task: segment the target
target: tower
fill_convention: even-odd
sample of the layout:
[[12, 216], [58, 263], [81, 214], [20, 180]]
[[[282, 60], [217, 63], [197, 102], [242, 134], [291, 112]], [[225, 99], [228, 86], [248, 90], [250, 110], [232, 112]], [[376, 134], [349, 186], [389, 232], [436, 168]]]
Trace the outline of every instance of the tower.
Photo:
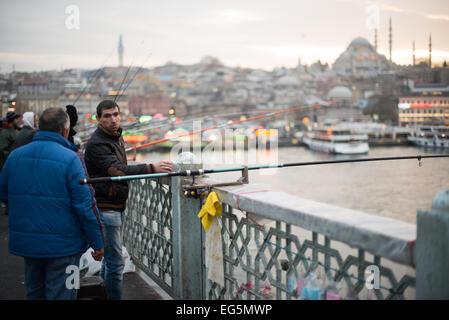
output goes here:
[[376, 54], [378, 51], [378, 31], [376, 27], [374, 30], [374, 47]]
[[413, 41], [413, 65], [414, 67], [416, 63], [414, 62], [416, 62], [415, 55], [415, 41]]
[[389, 59], [391, 63], [392, 61], [392, 22], [391, 17], [390, 15], [389, 24]]
[[122, 39], [122, 35], [120, 35], [119, 38], [118, 51], [119, 63], [119, 67], [122, 67], [123, 65], [123, 55], [124, 49]]
[[431, 70], [432, 66], [432, 42], [431, 35], [430, 33], [429, 40], [429, 67]]

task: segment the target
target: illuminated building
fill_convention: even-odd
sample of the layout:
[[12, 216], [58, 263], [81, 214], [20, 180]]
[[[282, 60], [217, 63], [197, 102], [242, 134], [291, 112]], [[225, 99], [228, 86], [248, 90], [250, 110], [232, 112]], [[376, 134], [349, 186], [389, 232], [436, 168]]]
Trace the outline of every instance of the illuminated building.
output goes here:
[[445, 84], [427, 84], [423, 85], [418, 85], [412, 88], [412, 93], [408, 96], [399, 97], [398, 108], [399, 118], [399, 122], [401, 126], [412, 125], [449, 125], [449, 85]]

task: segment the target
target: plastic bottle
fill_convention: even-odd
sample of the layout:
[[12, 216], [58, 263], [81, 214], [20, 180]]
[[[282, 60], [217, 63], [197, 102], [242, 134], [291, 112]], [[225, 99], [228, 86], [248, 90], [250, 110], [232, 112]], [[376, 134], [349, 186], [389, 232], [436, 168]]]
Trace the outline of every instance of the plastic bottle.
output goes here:
[[305, 280], [301, 298], [303, 300], [320, 300], [322, 297], [322, 289], [320, 284], [314, 271], [312, 271], [307, 277]]
[[304, 286], [305, 279], [307, 274], [305, 270], [303, 265], [301, 265], [298, 273], [297, 284], [297, 297], [301, 297]]
[[289, 292], [295, 296], [296, 296], [297, 291], [296, 290], [297, 282], [297, 278], [294, 273], [291, 273], [288, 278], [287, 283], [287, 287]]
[[328, 285], [328, 279], [324, 269], [320, 268], [317, 273], [317, 277], [319, 286], [321, 290], [320, 291], [321, 297], [320, 295], [320, 300], [326, 300], [326, 294], [325, 296], [326, 289]]
[[325, 291], [325, 299], [328, 300], [341, 300], [341, 298], [339, 292], [338, 284], [332, 280], [326, 288]]

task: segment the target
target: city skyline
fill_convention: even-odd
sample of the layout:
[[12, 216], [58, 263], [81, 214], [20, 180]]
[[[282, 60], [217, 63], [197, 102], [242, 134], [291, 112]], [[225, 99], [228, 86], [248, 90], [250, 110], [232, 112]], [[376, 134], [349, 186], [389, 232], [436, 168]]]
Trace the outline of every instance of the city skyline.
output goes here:
[[424, 3], [417, 1], [391, 1], [324, 0], [317, 3], [306, 3], [291, 0], [271, 1], [247, 1], [243, 3], [232, 0], [225, 3], [208, 2], [202, 0], [188, 3], [172, 0], [162, 3], [151, 1], [128, 1], [125, 7], [118, 1], [96, 1], [92, 2], [83, 1], [43, 1], [36, 8], [31, 1], [6, 1], [1, 4], [0, 25], [3, 30], [0, 43], [0, 73], [11, 72], [13, 64], [16, 71], [58, 70], [62, 68], [97, 68], [104, 65], [115, 66], [119, 65], [117, 48], [120, 34], [123, 38], [123, 65], [143, 65], [148, 68], [164, 64], [169, 61], [181, 64], [194, 64], [206, 56], [214, 56], [226, 65], [270, 70], [276, 67], [295, 67], [300, 59], [302, 63], [310, 65], [318, 60], [332, 65], [335, 60], [347, 47], [354, 38], [363, 37], [374, 45], [374, 28], [378, 26], [378, 52], [388, 57], [389, 18], [392, 18], [393, 48], [393, 61], [398, 64], [412, 64], [413, 55], [412, 46], [415, 41], [417, 62], [428, 57], [428, 38], [432, 34], [432, 63], [440, 64], [445, 60], [449, 61], [449, 4], [443, 0], [435, 0]]

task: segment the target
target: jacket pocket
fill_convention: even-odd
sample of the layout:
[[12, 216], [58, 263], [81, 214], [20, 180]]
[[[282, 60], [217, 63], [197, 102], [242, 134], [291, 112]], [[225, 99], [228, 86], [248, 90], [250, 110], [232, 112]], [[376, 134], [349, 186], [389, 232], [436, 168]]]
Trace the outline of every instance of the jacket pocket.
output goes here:
[[98, 183], [94, 185], [95, 191], [95, 196], [97, 199], [100, 198], [106, 199], [109, 198], [109, 193], [112, 183], [110, 182], [106, 182], [102, 183]]
[[117, 193], [116, 188], [114, 183], [111, 183], [111, 184], [108, 191], [107, 198], [110, 200], [112, 200], [116, 198]]

